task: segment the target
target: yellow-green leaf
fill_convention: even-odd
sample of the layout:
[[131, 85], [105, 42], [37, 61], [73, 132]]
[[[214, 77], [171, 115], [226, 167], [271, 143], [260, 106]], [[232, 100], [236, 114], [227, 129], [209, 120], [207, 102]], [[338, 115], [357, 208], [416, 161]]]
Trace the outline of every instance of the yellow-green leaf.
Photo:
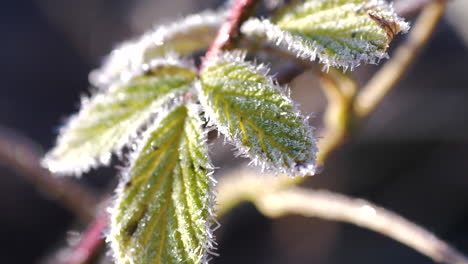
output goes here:
[[79, 174], [99, 165], [108, 163], [113, 152], [117, 152], [122, 149], [146, 122], [159, 111], [181, 97], [191, 87], [196, 75], [195, 69], [185, 66], [180, 63], [168, 63], [154, 64], [143, 75], [131, 78], [128, 82], [115, 84], [108, 89], [99, 91], [91, 98], [83, 100], [80, 112], [69, 120], [67, 125], [61, 129], [56, 146], [44, 157], [43, 164], [53, 172]]
[[199, 98], [208, 118], [217, 128], [221, 132], [236, 145], [240, 153], [251, 158], [254, 164], [258, 164], [264, 169], [271, 169], [277, 172], [283, 172], [293, 176], [315, 174], [315, 157], [316, 151], [315, 140], [312, 134], [312, 129], [298, 111], [292, 101], [272, 79], [267, 74], [267, 69], [262, 65], [256, 66], [251, 63], [244, 61], [244, 55], [234, 52], [223, 54], [206, 62], [205, 66], [201, 73], [200, 82], [197, 86], [199, 90]]
[[202, 122], [199, 118], [198, 108], [193, 105], [176, 107], [149, 128], [133, 154], [130, 166], [123, 174], [123, 178], [117, 194], [117, 199], [111, 211], [111, 229], [108, 238], [115, 256], [117, 264], [128, 264], [159, 263], [163, 264], [200, 263], [206, 260], [207, 252], [211, 247], [210, 220], [212, 216], [211, 208], [212, 204], [210, 175], [212, 169], [207, 156], [206, 141], [205, 133], [201, 129]]
[[369, 63], [375, 63], [379, 60], [387, 57], [386, 51], [393, 38], [401, 31], [405, 32], [409, 29], [409, 25], [395, 13], [392, 6], [383, 0], [309, 0], [307, 1], [299, 1], [287, 6], [276, 16], [269, 20], [252, 19], [243, 24], [242, 31], [246, 35], [263, 37], [272, 43], [293, 53], [302, 58], [313, 60], [317, 59], [326, 66], [339, 66], [345, 68], [354, 68], [362, 62]]

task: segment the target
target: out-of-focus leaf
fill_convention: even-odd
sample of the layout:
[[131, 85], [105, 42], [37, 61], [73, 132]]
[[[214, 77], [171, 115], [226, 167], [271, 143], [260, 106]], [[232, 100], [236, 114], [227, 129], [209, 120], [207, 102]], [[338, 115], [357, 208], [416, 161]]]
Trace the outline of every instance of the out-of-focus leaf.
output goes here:
[[247, 35], [263, 37], [272, 43], [281, 47], [295, 54], [299, 57], [315, 60], [317, 58], [326, 66], [339, 66], [345, 68], [354, 68], [362, 62], [373, 63], [387, 56], [386, 50], [396, 34], [402, 31], [406, 32], [409, 28], [408, 24], [394, 12], [393, 7], [382, 0], [310, 0], [306, 1], [299, 1], [287, 6], [276, 16], [270, 20], [251, 19], [242, 25], [242, 32]]
[[267, 74], [267, 69], [262, 65], [256, 66], [244, 60], [244, 55], [237, 52], [223, 54], [206, 62], [206, 67], [201, 71], [200, 82], [197, 86], [201, 103], [210, 121], [237, 146], [241, 153], [251, 158], [253, 163], [261, 165], [265, 169], [272, 169], [277, 172], [283, 172], [293, 176], [313, 174], [315, 170], [315, 155], [316, 151], [315, 140], [312, 134], [312, 129], [299, 113], [291, 100]]
[[108, 239], [111, 243], [117, 264], [150, 263], [162, 263], [169, 264], [205, 262], [207, 250], [211, 247], [210, 219], [212, 215], [211, 208], [212, 204], [210, 180], [211, 168], [207, 155], [205, 134], [201, 129], [202, 122], [199, 118], [197, 106], [192, 105], [188, 106], [180, 106], [170, 112], [148, 130], [139, 144], [137, 149], [132, 155], [130, 166], [125, 173], [118, 192], [118, 197], [111, 212], [111, 229]]
[[207, 11], [197, 14], [190, 15], [178, 21], [173, 22], [169, 24], [156, 26], [153, 30], [149, 31], [139, 38], [135, 40], [126, 42], [121, 45], [112, 52], [102, 67], [94, 71], [90, 75], [90, 82], [94, 85], [100, 88], [107, 88], [111, 83], [122, 81], [126, 81], [133, 72], [140, 69], [142, 65], [150, 62], [155, 58], [167, 56], [169, 54], [174, 53], [179, 55], [186, 56], [200, 50], [206, 49], [214, 38], [218, 28], [224, 20], [227, 12], [223, 9], [219, 11]]
[[146, 69], [144, 74], [131, 78], [128, 82], [115, 85], [104, 91], [100, 91], [95, 95], [88, 99], [83, 100], [80, 112], [69, 120], [67, 125], [61, 129], [56, 146], [44, 157], [43, 164], [53, 172], [79, 174], [99, 165], [108, 163], [113, 152], [118, 152], [153, 115], [182, 96], [192, 84], [197, 75], [194, 69], [181, 63], [161, 62], [153, 63], [150, 68]]

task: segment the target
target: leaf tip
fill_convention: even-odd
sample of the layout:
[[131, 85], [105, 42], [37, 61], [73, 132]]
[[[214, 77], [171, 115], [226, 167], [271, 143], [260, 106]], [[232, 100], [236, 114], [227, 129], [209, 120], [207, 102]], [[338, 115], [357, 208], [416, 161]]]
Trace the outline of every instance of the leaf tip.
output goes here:
[[313, 61], [317, 59], [323, 64], [325, 69], [329, 67], [340, 67], [345, 70], [355, 68], [362, 63], [376, 64], [380, 60], [388, 57], [386, 51], [389, 44], [398, 33], [406, 33], [409, 29], [409, 24], [396, 14], [392, 5], [383, 0], [334, 1], [309, 1], [295, 2], [288, 6], [271, 21], [267, 19], [251, 19], [242, 24], [241, 31], [248, 36], [262, 38], [284, 50], [293, 53], [298, 57]]

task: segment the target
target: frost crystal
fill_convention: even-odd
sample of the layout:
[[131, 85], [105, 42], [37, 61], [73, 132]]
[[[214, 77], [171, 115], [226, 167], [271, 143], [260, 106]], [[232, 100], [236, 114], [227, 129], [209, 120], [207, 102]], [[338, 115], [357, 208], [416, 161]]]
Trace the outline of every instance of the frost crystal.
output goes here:
[[213, 199], [212, 189], [214, 181], [211, 176], [212, 168], [207, 155], [206, 142], [206, 135], [201, 128], [202, 124], [197, 106], [191, 104], [178, 107], [161, 115], [158, 121], [150, 127], [137, 144], [138, 146], [132, 154], [130, 166], [125, 172], [118, 191], [118, 197], [111, 211], [111, 230], [107, 239], [111, 244], [117, 264], [146, 263], [185, 263], [190, 264], [207, 263], [207, 256], [214, 247], [211, 226], [214, 216], [212, 211]]
[[315, 139], [312, 134], [313, 130], [308, 124], [306, 120], [298, 111], [291, 99], [285, 95], [285, 91], [280, 87], [267, 75], [269, 69], [263, 65], [256, 66], [249, 62], [245, 61], [245, 54], [238, 52], [232, 52], [223, 54], [206, 62], [205, 67], [201, 73], [201, 79], [197, 86], [201, 103], [211, 123], [216, 125], [217, 129], [236, 145], [240, 154], [251, 158], [253, 164], [261, 165], [262, 169], [272, 170], [278, 173], [286, 173], [292, 176], [315, 174], [315, 155], [317, 151]]
[[136, 75], [126, 82], [114, 84], [105, 90], [99, 90], [92, 98], [83, 98], [80, 112], [72, 117], [60, 131], [56, 146], [46, 155], [42, 162], [44, 166], [56, 173], [67, 174], [80, 174], [100, 165], [109, 163], [112, 153], [118, 153], [137, 133], [142, 127], [163, 109], [177, 102], [191, 86], [196, 77], [195, 69], [189, 63], [181, 61], [174, 61], [170, 58], [166, 59], [154, 60], [148, 64], [142, 66], [143, 75]]
[[140, 69], [142, 65], [146, 64], [156, 58], [166, 56], [172, 52], [182, 55], [189, 55], [193, 52], [207, 48], [214, 37], [220, 24], [223, 22], [226, 16], [226, 10], [216, 11], [207, 11], [197, 14], [190, 15], [178, 21], [165, 25], [161, 25], [156, 27], [139, 38], [135, 40], [126, 42], [122, 44], [111, 53], [101, 68], [90, 73], [90, 82], [98, 88], [106, 88], [111, 84], [115, 82], [124, 82], [136, 71]]
[[269, 42], [295, 54], [299, 57], [313, 60], [317, 59], [327, 67], [356, 68], [361, 62], [370, 63], [375, 63], [379, 60], [387, 57], [386, 49], [397, 33], [408, 31], [409, 25], [396, 15], [392, 6], [381, 0], [310, 0], [289, 5], [271, 20], [250, 19], [243, 24], [241, 31], [248, 36], [266, 38]]

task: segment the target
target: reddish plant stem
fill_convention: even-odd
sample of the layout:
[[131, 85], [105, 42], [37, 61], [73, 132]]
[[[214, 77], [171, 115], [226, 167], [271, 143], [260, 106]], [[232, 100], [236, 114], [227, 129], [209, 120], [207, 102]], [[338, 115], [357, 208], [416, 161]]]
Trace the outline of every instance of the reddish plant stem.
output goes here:
[[79, 242], [72, 250], [70, 254], [64, 264], [83, 264], [88, 262], [95, 257], [100, 248], [104, 245], [104, 237], [103, 230], [107, 228], [108, 224], [108, 219], [109, 215], [107, 213], [103, 213], [88, 226]]
[[237, 0], [232, 6], [229, 12], [228, 17], [225, 22], [221, 25], [215, 38], [211, 44], [205, 55], [205, 57], [200, 66], [199, 69], [203, 68], [204, 61], [208, 60], [218, 55], [222, 51], [226, 49], [230, 49], [236, 41], [239, 36], [239, 28], [243, 21], [245, 21], [250, 15], [256, 5], [260, 1], [256, 0]]

